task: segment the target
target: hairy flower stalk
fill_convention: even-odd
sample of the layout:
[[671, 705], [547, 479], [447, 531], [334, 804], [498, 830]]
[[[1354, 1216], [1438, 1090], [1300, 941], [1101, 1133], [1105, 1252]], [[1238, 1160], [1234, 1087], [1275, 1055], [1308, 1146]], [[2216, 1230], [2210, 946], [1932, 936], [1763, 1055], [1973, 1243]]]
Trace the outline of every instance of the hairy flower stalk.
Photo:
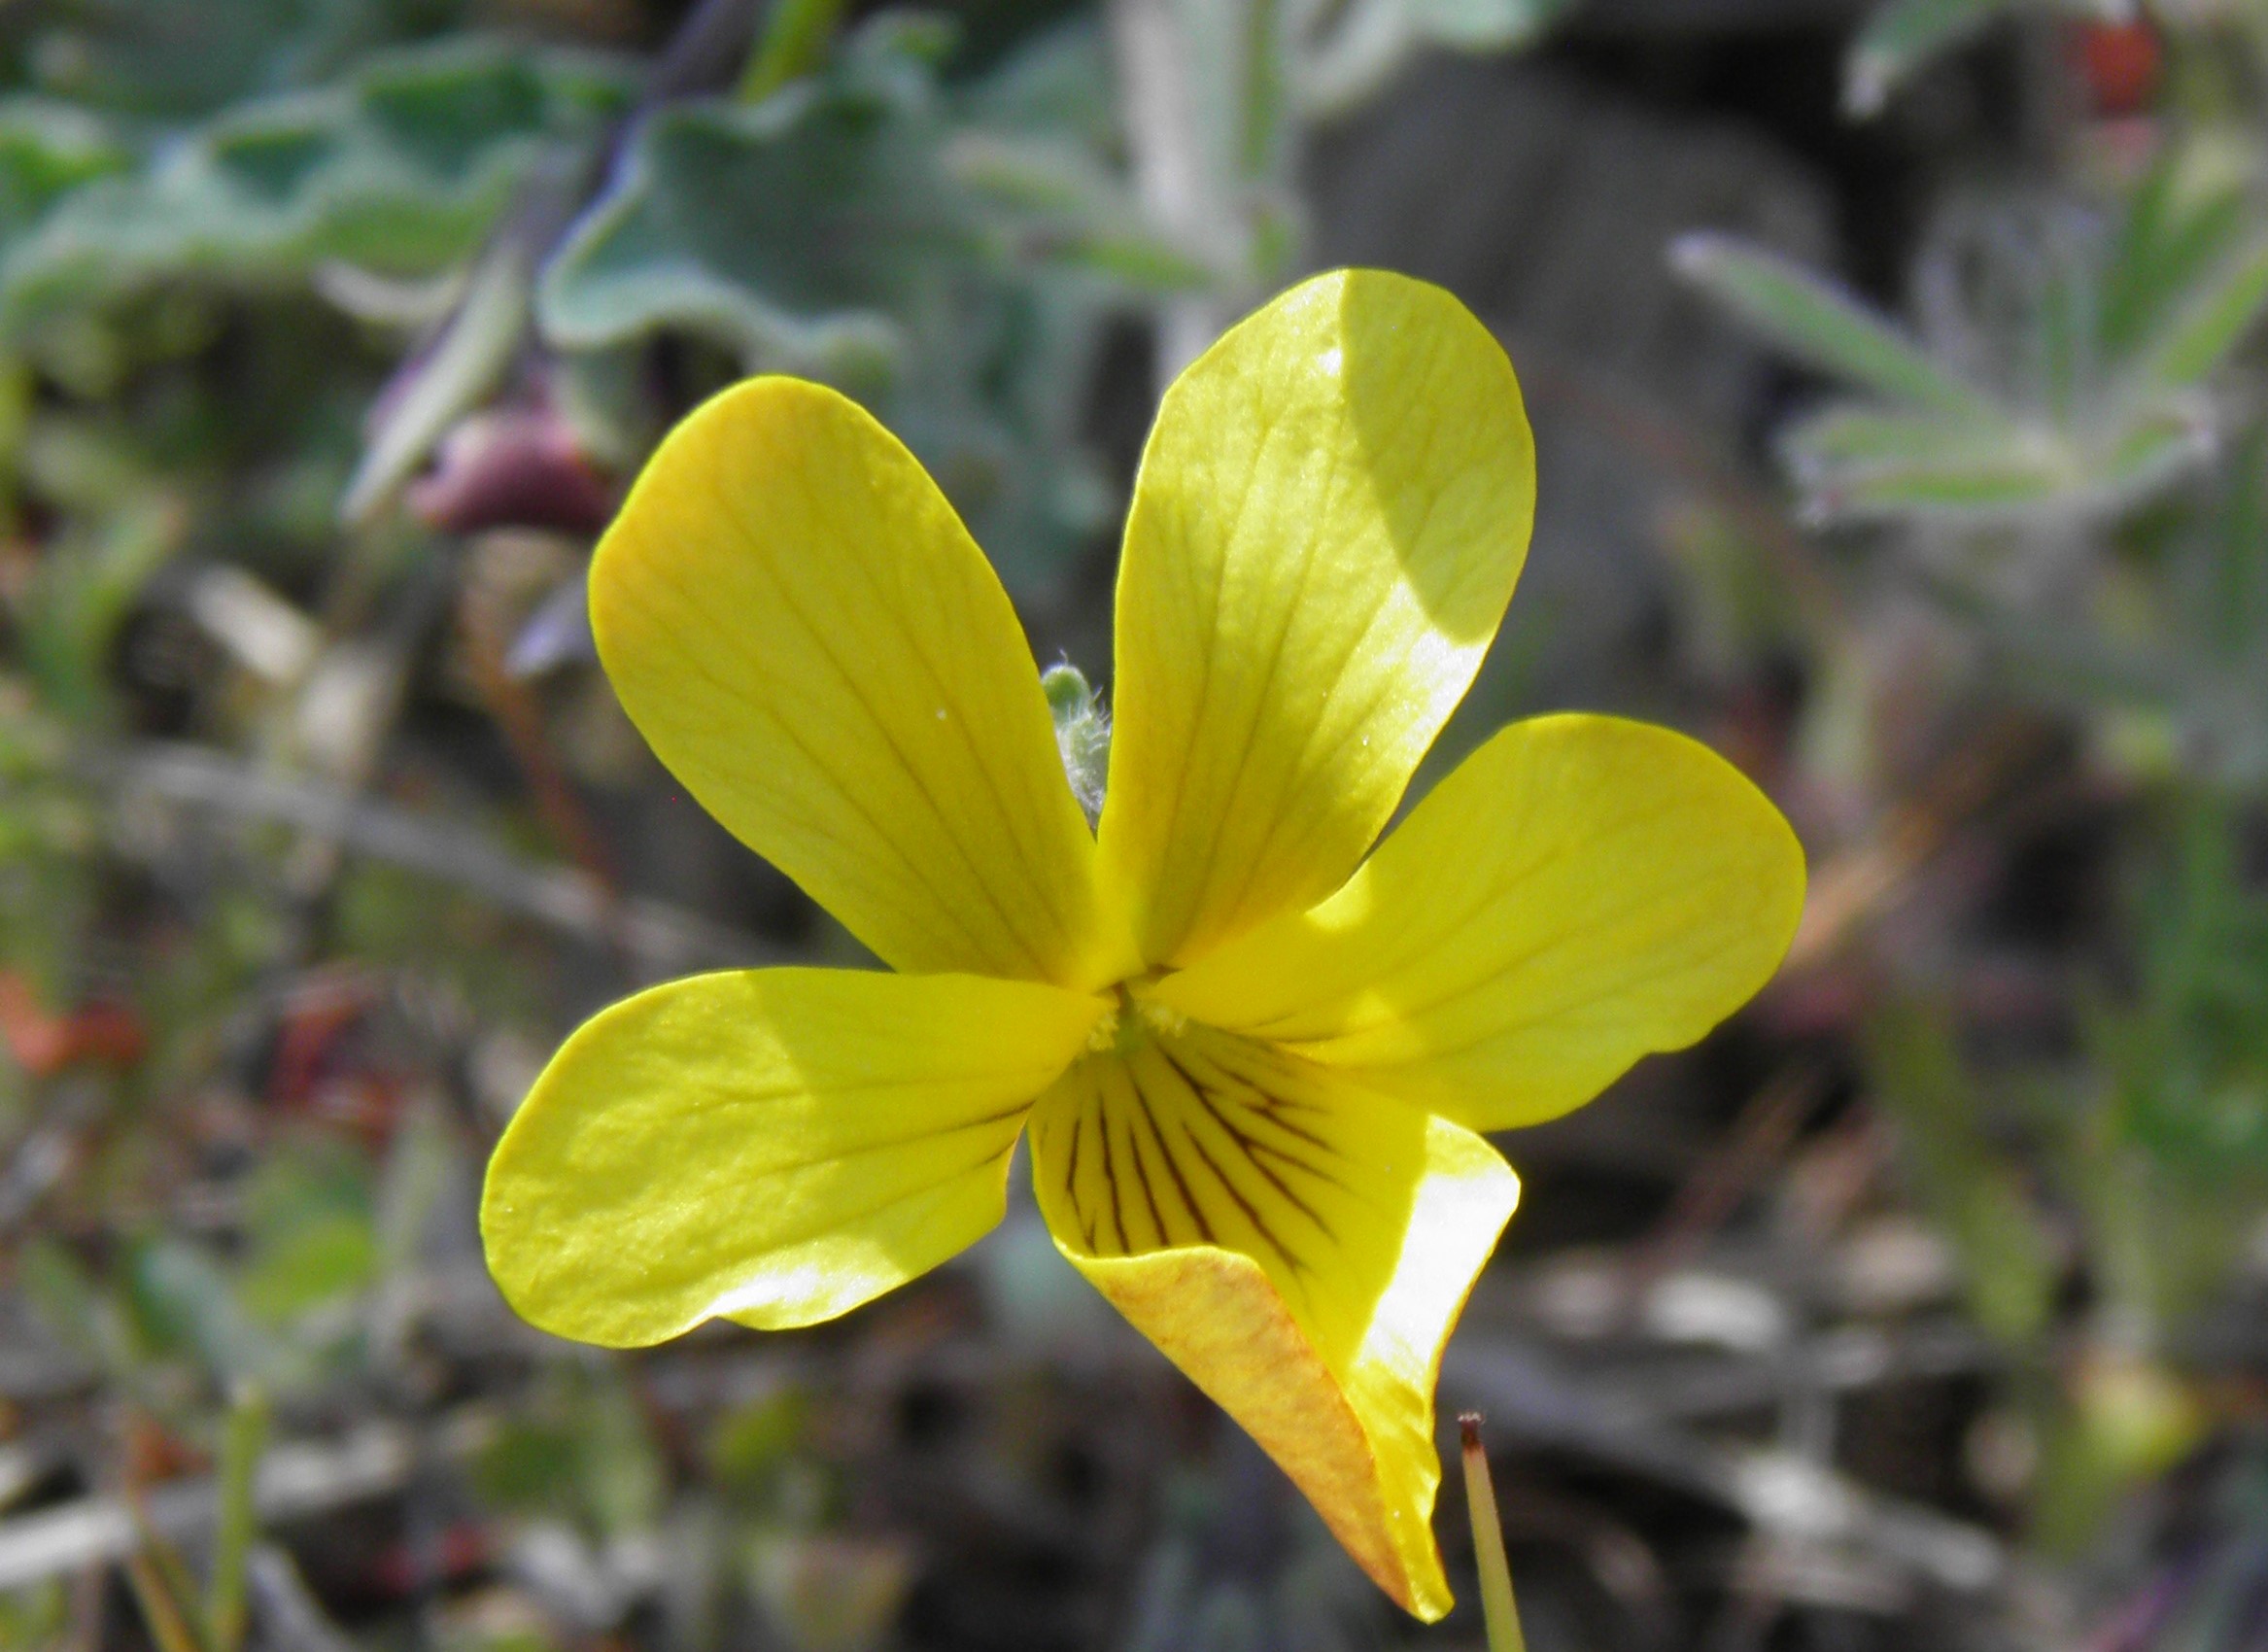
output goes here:
[[1429, 1524], [1439, 1481], [1432, 1396], [1442, 1346], [1517, 1199], [1517, 1179], [1484, 1137], [1582, 1104], [1645, 1053], [1691, 1044], [1770, 978], [1802, 903], [1803, 856], [1778, 811], [1722, 759], [1672, 732], [1603, 716], [1546, 716], [1500, 730], [1375, 843], [1495, 635], [1524, 557], [1534, 497], [1532, 446], [1513, 370], [1493, 336], [1438, 288], [1378, 272], [1338, 272], [1298, 286], [1224, 335], [1169, 388], [1141, 464], [1118, 574], [1113, 718], [1068, 667], [1043, 677], [992, 570], [928, 475], [873, 418], [833, 391], [784, 377], [748, 381], [695, 411], [648, 464], [592, 563], [593, 634], [624, 706], [665, 763], [716, 818], [801, 883], [897, 973], [780, 969], [713, 974], [654, 987], [593, 1017], [553, 1057], [491, 1159], [481, 1217], [491, 1269], [516, 1310], [555, 1333], [613, 1346], [653, 1344], [718, 1316], [765, 1329], [831, 1319], [939, 1264], [1001, 1220], [1011, 1152], [1028, 1129], [1037, 1202], [1062, 1254], [1283, 1465], [1357, 1561], [1404, 1608], [1432, 1620], [1452, 1603]]

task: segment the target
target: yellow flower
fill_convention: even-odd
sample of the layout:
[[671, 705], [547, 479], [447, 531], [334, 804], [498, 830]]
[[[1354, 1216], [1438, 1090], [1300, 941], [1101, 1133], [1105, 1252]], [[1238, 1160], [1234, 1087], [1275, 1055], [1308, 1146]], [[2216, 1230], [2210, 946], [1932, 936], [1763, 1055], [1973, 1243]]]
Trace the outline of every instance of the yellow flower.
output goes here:
[[780, 867], [899, 974], [789, 968], [708, 975], [655, 987], [597, 1015], [554, 1057], [495, 1152], [481, 1212], [490, 1267], [519, 1313], [556, 1334], [617, 1347], [658, 1343], [716, 1316], [770, 1329], [833, 1319], [961, 1252], [1003, 1218], [1011, 1151], [1028, 1123], [1038, 1203], [1062, 1253], [1286, 1468], [1357, 1561], [1406, 1609], [1431, 1620], [1451, 1605], [1429, 1522], [1438, 1479], [1432, 1392], [1446, 1335], [1516, 1202], [1517, 1179], [1480, 1134], [1551, 1119], [1587, 1100], [1643, 1054], [1691, 1044], [1769, 979], [1802, 905], [1802, 852], [1772, 805], [1707, 749], [1664, 729], [1600, 716], [1550, 716], [1508, 726], [1468, 757], [1364, 860], [1495, 635], [1525, 554], [1533, 506], [1532, 444], [1512, 367], [1492, 335], [1443, 291], [1384, 272], [1343, 272], [1303, 283], [1230, 331], [1170, 387], [1141, 464], [1117, 584], [1114, 737], [1100, 824], [1091, 831], [1067, 781], [1028, 642], [983, 556], [919, 464], [865, 412], [829, 389], [781, 377], [747, 381], [696, 411], [661, 446], [595, 557], [590, 599], [601, 657], [629, 713], [678, 780], [743, 843]]

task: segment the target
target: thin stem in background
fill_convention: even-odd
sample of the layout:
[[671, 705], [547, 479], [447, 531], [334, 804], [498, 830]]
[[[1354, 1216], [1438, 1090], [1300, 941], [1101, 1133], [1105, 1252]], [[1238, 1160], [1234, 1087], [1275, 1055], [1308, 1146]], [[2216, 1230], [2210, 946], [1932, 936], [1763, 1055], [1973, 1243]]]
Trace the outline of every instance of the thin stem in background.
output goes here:
[[1492, 1477], [1480, 1431], [1483, 1420], [1479, 1412], [1464, 1412], [1460, 1418], [1464, 1477], [1490, 1652], [1527, 1652], [1518, 1617]]

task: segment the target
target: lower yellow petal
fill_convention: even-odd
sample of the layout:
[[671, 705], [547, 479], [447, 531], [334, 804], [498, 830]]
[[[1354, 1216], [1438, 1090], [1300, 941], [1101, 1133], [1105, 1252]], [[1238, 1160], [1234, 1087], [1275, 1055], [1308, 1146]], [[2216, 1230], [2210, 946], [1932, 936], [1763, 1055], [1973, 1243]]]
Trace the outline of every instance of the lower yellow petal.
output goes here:
[[601, 1012], [569, 1038], [539, 1078], [490, 1160], [480, 1214], [489, 1265], [510, 1305], [532, 1324], [562, 1336], [611, 1346], [647, 1346], [720, 1315], [767, 1329], [810, 1324], [839, 1315], [951, 1257], [996, 1224], [1004, 1212], [1006, 1165], [1031, 1102], [1081, 1050], [1102, 1008], [1098, 1000], [1047, 986], [960, 976], [904, 977], [850, 971], [779, 969], [705, 975], [658, 986]]
[[1310, 1062], [1196, 1025], [1164, 1032], [1134, 1026], [1112, 1052], [1082, 1058], [1042, 1098], [1033, 1115], [1033, 1169], [1040, 1205], [1062, 1252], [1131, 1322], [1256, 1439], [1310, 1499], [1350, 1554], [1400, 1605], [1430, 1622], [1452, 1604], [1429, 1523], [1440, 1473], [1433, 1438], [1433, 1393], [1442, 1349], [1465, 1297], [1517, 1201], [1517, 1179], [1488, 1144], [1459, 1126], [1364, 1091]]
[[1534, 718], [1500, 731], [1437, 786], [1339, 892], [1307, 912], [1286, 914], [1147, 990], [1174, 1011], [1287, 1046], [1409, 1102], [1485, 1131], [1538, 1122], [1585, 1102], [1645, 1053], [1691, 1045], [1770, 980], [1792, 938], [1804, 894], [1804, 853], [1783, 816], [1737, 770], [1695, 740], [1652, 725], [1595, 715]]

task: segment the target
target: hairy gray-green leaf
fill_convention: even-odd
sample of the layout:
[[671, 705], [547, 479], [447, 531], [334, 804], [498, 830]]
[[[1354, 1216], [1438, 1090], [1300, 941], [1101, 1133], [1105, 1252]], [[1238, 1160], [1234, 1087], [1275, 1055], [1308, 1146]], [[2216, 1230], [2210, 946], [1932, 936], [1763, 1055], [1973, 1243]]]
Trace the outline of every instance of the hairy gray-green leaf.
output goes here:
[[2247, 338], [2268, 307], [2268, 234], [2258, 238], [2202, 277], [2186, 291], [2161, 329], [2141, 347], [2140, 372], [2146, 384], [2162, 389], [2183, 389], [2209, 378]]
[[910, 85], [804, 81], [753, 106], [703, 105], [660, 111], [638, 132], [617, 184], [564, 245], [538, 289], [539, 323], [553, 341], [573, 348], [601, 348], [669, 327], [704, 335], [749, 361], [824, 371], [898, 345], [896, 313], [979, 251], [971, 216], [938, 165], [944, 133], [932, 99]]
[[2211, 456], [2211, 431], [2191, 410], [2172, 405], [2113, 427], [2098, 445], [2086, 445], [2075, 434], [2041, 423], [1978, 423], [1840, 403], [1791, 428], [1780, 440], [1782, 458], [1804, 491], [1804, 514], [1816, 524], [1919, 519], [1987, 525], [2050, 515], [2101, 518], [2128, 510]]
[[1874, 468], [1822, 479], [1805, 499], [1804, 514], [1813, 523], [1905, 520], [1962, 521], [1978, 524], [2019, 520], [2055, 507], [2075, 489], [2076, 465], [2063, 454], [1994, 450], [1937, 463]]
[[1220, 277], [1203, 259], [1154, 229], [1118, 180], [1083, 145], [973, 129], [954, 136], [943, 155], [946, 171], [972, 197], [1010, 256], [1090, 270], [1134, 291], [1160, 292], [1205, 288]]
[[1977, 34], [2002, 16], [2015, 9], [2023, 0], [1891, 0], [1872, 14], [1854, 43], [1846, 59], [1843, 99], [1846, 112], [1862, 118], [1879, 113], [1891, 91], [1926, 59]]
[[1811, 482], [1847, 470], [1863, 471], [1943, 465], [1996, 451], [2022, 450], [2027, 434], [2008, 421], [1968, 421], [1865, 403], [1839, 401], [1786, 428], [1778, 441], [1781, 458], [1801, 481]]
[[1080, 143], [1097, 156], [1114, 153], [1121, 142], [1113, 59], [1098, 25], [1088, 20], [1059, 26], [1031, 41], [982, 79], [949, 90], [955, 122], [983, 129]]
[[229, 104], [324, 80], [354, 55], [410, 40], [463, 8], [458, 0], [104, 0], [15, 10], [33, 14], [25, 64], [44, 93], [138, 117], [177, 120], [200, 118]]
[[1897, 399], [1973, 418], [1995, 419], [2000, 411], [1984, 394], [1945, 370], [1899, 328], [1827, 280], [1775, 254], [1727, 235], [1698, 232], [1678, 239], [1670, 253], [1677, 271], [1780, 346], [1814, 366]]
[[1430, 46], [1470, 52], [1507, 52], [1531, 44], [1571, 8], [1575, 0], [1357, 0], [1340, 10], [1330, 27], [1312, 42], [1295, 65], [1300, 104], [1310, 116], [1326, 116], [1345, 112], [1380, 91], [1416, 52]]
[[99, 178], [125, 170], [133, 163], [132, 149], [86, 112], [66, 105], [26, 98], [0, 103], [0, 245], [18, 234], [62, 197]]
[[80, 304], [182, 276], [255, 282], [297, 277], [318, 262], [338, 258], [403, 273], [431, 271], [461, 258], [475, 245], [526, 169], [550, 142], [589, 134], [620, 102], [626, 88], [619, 71], [591, 58], [474, 42], [382, 56], [335, 86], [243, 105], [157, 149], [138, 170], [105, 176], [66, 193], [0, 249], [0, 328], [19, 329], [56, 305]]
[[2244, 189], [2221, 179], [2201, 186], [2190, 177], [2189, 154], [2176, 148], [2148, 173], [2128, 201], [2112, 241], [2099, 289], [2098, 333], [2105, 352], [2122, 355], [2165, 324], [2169, 312], [2180, 307], [2197, 282], [2239, 251], [2256, 218]]
[[1013, 585], [1045, 578], [1110, 515], [1114, 502], [1084, 452], [1079, 415], [1108, 313], [1132, 295], [1209, 282], [1213, 272], [1149, 227], [1112, 168], [1101, 131], [1057, 120], [1063, 108], [1110, 99], [1101, 55], [1089, 31], [1050, 35], [981, 81], [945, 92], [916, 42], [876, 21], [844, 42], [829, 66], [754, 104], [685, 106], [656, 114], [633, 139], [618, 176], [544, 270], [537, 292], [537, 323], [552, 344], [576, 350], [624, 345], [664, 330], [705, 338], [752, 367], [796, 370], [850, 384], [929, 466]]

